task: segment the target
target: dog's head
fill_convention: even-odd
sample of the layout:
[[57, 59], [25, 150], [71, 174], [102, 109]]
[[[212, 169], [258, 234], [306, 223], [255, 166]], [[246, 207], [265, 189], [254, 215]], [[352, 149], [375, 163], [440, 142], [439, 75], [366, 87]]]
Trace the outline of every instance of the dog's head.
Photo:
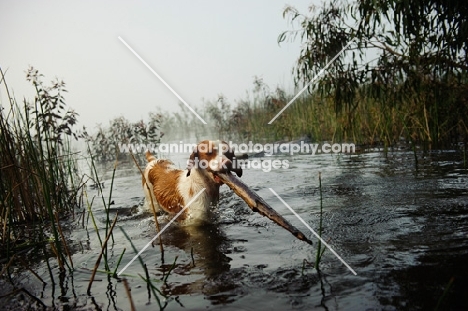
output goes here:
[[195, 147], [188, 161], [188, 168], [187, 176], [189, 176], [193, 168], [202, 169], [207, 171], [217, 183], [221, 182], [217, 175], [220, 174], [229, 174], [234, 171], [238, 177], [242, 177], [242, 169], [236, 160], [233, 149], [224, 141], [218, 141], [204, 140]]

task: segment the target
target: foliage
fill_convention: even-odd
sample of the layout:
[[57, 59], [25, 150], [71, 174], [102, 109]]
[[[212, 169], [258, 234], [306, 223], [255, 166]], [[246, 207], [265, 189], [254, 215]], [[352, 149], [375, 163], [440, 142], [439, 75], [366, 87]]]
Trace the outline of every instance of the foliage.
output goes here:
[[232, 131], [232, 114], [230, 105], [226, 98], [222, 95], [219, 95], [216, 102], [207, 102], [205, 108], [206, 112], [210, 118], [210, 120], [214, 127], [217, 133], [218, 138], [225, 138], [229, 139], [233, 136], [231, 135]]
[[11, 97], [2, 70], [0, 83], [4, 84], [10, 106], [7, 114], [7, 109], [0, 111], [0, 245], [2, 256], [9, 258], [18, 250], [35, 246], [44, 246], [50, 238], [44, 230], [50, 231], [52, 236], [51, 250], [56, 255], [60, 268], [70, 264], [65, 257], [68, 253], [61, 229], [59, 219], [71, 214], [78, 203], [78, 193], [77, 166], [71, 152], [70, 138], [77, 137], [73, 127], [76, 123], [77, 114], [72, 110], [67, 110], [62, 93], [66, 92], [64, 82], [53, 81], [51, 86], [45, 86], [38, 71], [31, 67], [27, 72], [27, 79], [33, 84], [37, 95], [32, 103], [25, 100], [22, 107]]
[[[372, 100], [383, 115], [394, 109], [400, 110], [410, 104], [410, 113], [399, 116], [411, 140], [430, 143], [436, 148], [440, 143], [447, 145], [460, 139], [467, 139], [468, 107], [467, 95], [468, 41], [468, 4], [462, 1], [436, 0], [394, 1], [379, 1], [363, 0], [348, 2], [334, 0], [319, 7], [311, 7], [312, 16], [305, 16], [289, 5], [283, 15], [289, 17], [292, 25], [299, 24], [300, 30], [286, 31], [279, 36], [278, 41], [301, 39], [303, 47], [294, 70], [296, 83], [305, 85], [351, 40], [355, 40], [353, 44], [332, 63], [320, 81], [309, 88], [309, 92], [318, 91], [321, 96], [332, 98], [337, 113], [345, 112], [352, 118], [356, 117], [356, 107], [366, 100]], [[384, 137], [389, 145], [399, 137]]]
[[[136, 146], [142, 144], [155, 147], [160, 141], [164, 134], [160, 131], [161, 115], [157, 113], [149, 113], [149, 120], [146, 122], [142, 120], [132, 123], [123, 116], [112, 119], [109, 126], [105, 128], [99, 125], [97, 133], [92, 136], [86, 133], [84, 135], [87, 141], [90, 142], [91, 151], [97, 160], [101, 162], [120, 160], [130, 160], [129, 154], [120, 151], [120, 146], [124, 144]], [[139, 153], [141, 159], [143, 154]]]
[[[286, 94], [282, 89], [278, 87], [273, 91], [264, 83], [262, 78], [258, 77], [254, 77], [254, 89], [249, 93], [247, 93], [247, 97], [236, 102], [232, 105], [222, 94], [218, 97], [217, 101], [213, 102], [208, 101], [205, 105], [204, 110], [208, 118], [209, 122], [213, 127], [218, 139], [230, 140], [233, 139], [250, 139], [257, 138], [267, 139], [271, 138], [272, 132], [265, 126], [275, 113], [281, 109], [285, 104], [287, 100]], [[272, 138], [278, 138], [274, 133]]]
[[[53, 81], [50, 87], [42, 83], [42, 76], [33, 68], [28, 68], [27, 77], [36, 90], [36, 96], [33, 102], [24, 101], [20, 106], [12, 96], [6, 84], [3, 72], [0, 68], [0, 82], [5, 88], [9, 101], [9, 110], [0, 105], [0, 261], [2, 265], [0, 273], [0, 283], [4, 288], [0, 298], [7, 301], [6, 307], [22, 306], [22, 308], [37, 309], [75, 308], [80, 294], [78, 288], [73, 286], [73, 281], [75, 270], [72, 257], [76, 244], [69, 245], [70, 240], [69, 231], [64, 228], [78, 225], [81, 221], [74, 216], [80, 215], [83, 228], [87, 228], [90, 218], [94, 226], [101, 250], [97, 258], [88, 287], [87, 295], [91, 296], [91, 288], [94, 279], [94, 275], [98, 272], [107, 276], [108, 287], [115, 295], [116, 289], [112, 285], [125, 250], [121, 253], [117, 263], [111, 261], [119, 254], [113, 254], [114, 243], [113, 230], [118, 216], [118, 212], [112, 221], [110, 215], [112, 200], [112, 191], [116, 167], [115, 165], [107, 203], [104, 197], [101, 184], [94, 162], [91, 160], [93, 177], [85, 175], [78, 179], [77, 154], [71, 152], [70, 142], [71, 138], [89, 137], [86, 132], [78, 134], [74, 127], [77, 121], [77, 114], [72, 110], [67, 109], [64, 98], [65, 84], [60, 81]], [[108, 138], [113, 141], [126, 137], [131, 142], [140, 142], [144, 139], [159, 139], [160, 135], [158, 131], [160, 116], [151, 113], [149, 123], [139, 122], [132, 124], [123, 118], [112, 119], [110, 130]], [[106, 214], [104, 228], [99, 227], [92, 212], [93, 198], [89, 200], [85, 185], [89, 179], [98, 187]], [[150, 277], [146, 266], [140, 258], [141, 263], [147, 277], [143, 279], [148, 285], [161, 311], [168, 304], [167, 300], [162, 302], [160, 297], [165, 298], [156, 285], [162, 281]], [[41, 292], [51, 293], [44, 299], [43, 295], [35, 297], [36, 284], [43, 284]], [[35, 271], [35, 265], [40, 259], [40, 264], [49, 274], [49, 279], [45, 278], [42, 271]], [[53, 298], [58, 288], [61, 296], [70, 297], [65, 300]], [[87, 213], [80, 207], [84, 201], [88, 207]], [[50, 263], [50, 256], [56, 257], [57, 264]], [[104, 273], [100, 269], [101, 257], [104, 262]], [[50, 296], [52, 305], [49, 307], [46, 302]], [[138, 279], [138, 275], [127, 275]], [[100, 238], [105, 233], [105, 241]], [[88, 231], [88, 244], [91, 238]], [[110, 270], [112, 263], [114, 272]], [[169, 271], [164, 280], [168, 279]], [[4, 277], [9, 282], [3, 282]]]
[[46, 142], [56, 142], [63, 146], [63, 138], [68, 136], [77, 139], [77, 134], [73, 131], [73, 127], [77, 122], [77, 118], [78, 114], [72, 110], [65, 111], [66, 105], [62, 94], [67, 92], [64, 81], [54, 80], [51, 86], [45, 86], [41, 80], [43, 76], [35, 69], [31, 67], [28, 69], [26, 79], [33, 84], [37, 94], [34, 104], [29, 104], [25, 103], [28, 111], [27, 117], [34, 113], [33, 119], [30, 119], [29, 128], [35, 131], [35, 138], [39, 140], [42, 135], [46, 138]]

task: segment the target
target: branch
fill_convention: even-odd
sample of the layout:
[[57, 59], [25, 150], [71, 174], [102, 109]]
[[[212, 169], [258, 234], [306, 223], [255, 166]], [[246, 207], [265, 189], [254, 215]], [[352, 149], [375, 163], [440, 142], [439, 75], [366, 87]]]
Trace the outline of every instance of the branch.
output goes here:
[[405, 57], [405, 55], [398, 52], [393, 49], [383, 42], [379, 41], [380, 40], [376, 39], [382, 46], [378, 45], [371, 41], [368, 41], [369, 44], [374, 47], [378, 48], [382, 50], [384, 50], [394, 55], [401, 57]]

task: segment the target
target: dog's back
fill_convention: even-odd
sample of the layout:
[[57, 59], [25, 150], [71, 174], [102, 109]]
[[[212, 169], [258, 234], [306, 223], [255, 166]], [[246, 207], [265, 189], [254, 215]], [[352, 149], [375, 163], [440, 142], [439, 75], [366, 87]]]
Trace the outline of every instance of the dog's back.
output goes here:
[[241, 169], [233, 167], [232, 161], [234, 154], [228, 147], [227, 142], [213, 141], [206, 140], [199, 143], [190, 156], [188, 160], [188, 166], [186, 171], [176, 168], [171, 161], [163, 159], [156, 159], [148, 150], [146, 153], [146, 158], [148, 162], [144, 174], [143, 183], [147, 204], [151, 210], [151, 199], [157, 211], [161, 209], [171, 214], [179, 213], [197, 194], [201, 192], [197, 199], [188, 206], [180, 216], [178, 220], [194, 220], [209, 221], [211, 218], [211, 210], [212, 206], [217, 204], [219, 196], [219, 188], [222, 183], [217, 175], [221, 173], [228, 174], [232, 170], [240, 177], [242, 173]]
[[176, 191], [180, 176], [183, 172], [182, 170], [176, 169], [171, 161], [164, 159], [157, 159], [147, 150], [146, 157], [148, 162], [142, 180], [148, 208], [151, 208], [151, 198], [157, 212], [161, 208], [167, 212], [172, 213], [178, 213], [183, 207], [184, 202], [182, 196]]

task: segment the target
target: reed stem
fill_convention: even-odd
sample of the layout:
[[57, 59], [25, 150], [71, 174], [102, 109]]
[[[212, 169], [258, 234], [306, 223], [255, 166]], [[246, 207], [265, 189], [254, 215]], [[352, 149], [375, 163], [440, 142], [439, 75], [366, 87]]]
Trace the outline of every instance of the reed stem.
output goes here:
[[[320, 204], [319, 225], [318, 234], [321, 239], [322, 233], [322, 228], [323, 208], [323, 202], [322, 189], [321, 176], [321, 172], [319, 172], [319, 186]], [[321, 240], [319, 239], [318, 241], [316, 254], [315, 269], [319, 271], [319, 265], [321, 258], [323, 254], [322, 249]]]
[[[138, 164], [138, 163], [132, 151], [130, 149], [130, 153], [135, 164], [139, 170], [143, 180], [143, 183], [147, 188], [150, 194], [152, 190], [149, 187], [146, 181], [145, 175], [144, 173]], [[160, 232], [160, 226], [159, 222], [157, 218], [157, 215], [153, 200], [153, 196], [151, 195], [150, 196], [150, 202], [154, 218], [158, 233]], [[159, 235], [158, 239], [162, 258], [164, 257], [164, 250], [161, 235]]]
[[[102, 257], [107, 246], [108, 241], [110, 238], [112, 234], [113, 229], [116, 223], [118, 217], [118, 213], [117, 213], [111, 226], [107, 236], [103, 244], [102, 245], [101, 251], [95, 264], [87, 290], [88, 295], [91, 295], [91, 290], [92, 284], [94, 280], [95, 275], [100, 263]], [[108, 268], [107, 262], [106, 264], [106, 271], [108, 271], [107, 266]]]

